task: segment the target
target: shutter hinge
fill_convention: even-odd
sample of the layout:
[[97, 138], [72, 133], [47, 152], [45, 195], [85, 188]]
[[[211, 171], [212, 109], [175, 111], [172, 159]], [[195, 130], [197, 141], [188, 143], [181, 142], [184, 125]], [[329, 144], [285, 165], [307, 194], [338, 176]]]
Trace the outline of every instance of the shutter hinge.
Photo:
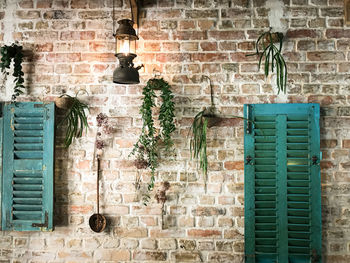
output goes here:
[[251, 106], [249, 105], [247, 105], [247, 113], [246, 117], [247, 115], [246, 126], [246, 132], [247, 134], [251, 134], [252, 133], [251, 128], [252, 130], [251, 117]]
[[312, 165], [318, 165], [319, 163], [318, 162], [318, 158], [315, 154], [313, 157], [312, 155]]
[[249, 154], [246, 158], [246, 163], [244, 164], [249, 165], [253, 165], [254, 163], [252, 161], [253, 159]]
[[42, 228], [43, 227], [48, 228], [48, 214], [46, 210], [45, 213], [45, 222], [43, 223], [32, 223], [32, 227], [38, 227]]
[[312, 263], [316, 263], [320, 262], [320, 258], [321, 258], [317, 253], [316, 249], [314, 249], [312, 250], [311, 261]]
[[7, 230], [11, 230], [13, 228], [13, 224], [11, 219], [13, 218], [12, 215], [12, 208], [11, 211], [7, 211], [6, 216], [6, 226]]

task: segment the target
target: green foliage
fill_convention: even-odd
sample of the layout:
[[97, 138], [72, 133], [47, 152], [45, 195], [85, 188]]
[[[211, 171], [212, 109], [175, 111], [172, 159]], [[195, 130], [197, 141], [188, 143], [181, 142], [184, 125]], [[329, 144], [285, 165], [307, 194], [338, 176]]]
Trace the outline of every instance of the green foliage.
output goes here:
[[[143, 101], [140, 112], [143, 122], [141, 133], [138, 140], [135, 144], [133, 149], [130, 155], [136, 155], [136, 163], [138, 168], [145, 168], [149, 167], [152, 175], [151, 180], [148, 185], [148, 191], [153, 191], [155, 179], [154, 176], [155, 170], [158, 164], [158, 159], [159, 157], [157, 153], [159, 143], [159, 140], [163, 140], [166, 151], [170, 151], [173, 144], [171, 137], [171, 133], [175, 130], [174, 119], [174, 108], [173, 95], [170, 89], [171, 87], [167, 82], [162, 79], [150, 79], [147, 84], [143, 89]], [[154, 123], [152, 107], [155, 107], [155, 101], [156, 97], [155, 90], [160, 90], [161, 92], [162, 104], [160, 108], [160, 112], [158, 118], [160, 122], [161, 130], [158, 135]], [[149, 199], [149, 195], [145, 195], [146, 197], [145, 204]]]
[[189, 131], [189, 135], [191, 135], [190, 140], [190, 151], [191, 159], [193, 158], [199, 163], [199, 167], [202, 171], [205, 177], [205, 185], [207, 184], [206, 179], [207, 181], [208, 162], [207, 155], [207, 129], [219, 122], [223, 118], [235, 118], [244, 119], [248, 121], [252, 121], [240, 116], [230, 115], [221, 117], [215, 114], [215, 106], [209, 106], [211, 107], [205, 108], [196, 115], [195, 116], [193, 122]]
[[70, 102], [71, 106], [69, 108], [67, 113], [62, 120], [58, 125], [62, 125], [62, 124], [66, 123], [67, 125], [66, 133], [64, 143], [65, 147], [68, 148], [72, 142], [74, 138], [78, 138], [82, 136], [84, 130], [87, 130], [88, 126], [87, 118], [85, 113], [85, 109], [88, 109], [88, 105], [78, 100], [77, 95], [73, 97], [67, 94], [65, 94], [60, 97], [67, 97], [67, 98], [72, 101]]
[[1, 72], [5, 74], [6, 76], [9, 75], [9, 71], [12, 60], [14, 61], [13, 74], [11, 74], [15, 77], [14, 81], [15, 85], [13, 94], [12, 95], [12, 102], [15, 102], [18, 95], [23, 94], [23, 89], [25, 88], [23, 84], [24, 82], [24, 77], [23, 79], [24, 74], [22, 70], [23, 54], [23, 47], [16, 44], [13, 44], [9, 46], [5, 45], [1, 47], [0, 52], [1, 56], [1, 60], [0, 64]]
[[[276, 84], [278, 88], [278, 94], [281, 90], [286, 94], [287, 76], [287, 67], [284, 59], [281, 53], [282, 48], [283, 44], [283, 33], [278, 32], [272, 33], [270, 27], [270, 30], [261, 34], [256, 42], [256, 51], [254, 54], [250, 54], [247, 56], [255, 55], [259, 55], [259, 69], [262, 63], [264, 63], [264, 73], [266, 77], [269, 75], [269, 70], [273, 73], [276, 68]], [[274, 44], [278, 42], [278, 46]], [[262, 50], [258, 49], [262, 47]]]
[[171, 133], [175, 130], [174, 119], [175, 115], [174, 114], [174, 104], [173, 99], [174, 97], [170, 89], [170, 88], [169, 84], [162, 79], [155, 81], [155, 85], [162, 86], [161, 90], [162, 92], [161, 97], [163, 102], [160, 109], [159, 118], [160, 123], [161, 127], [161, 133], [165, 146], [166, 151], [170, 151], [171, 147], [173, 146], [173, 142], [171, 138]]
[[206, 109], [205, 109], [201, 111], [194, 117], [194, 118], [190, 131], [192, 134], [190, 141], [190, 155], [198, 161], [199, 161], [199, 166], [202, 170], [204, 175], [207, 176], [207, 169], [208, 165], [207, 154], [207, 142], [206, 138], [207, 132], [208, 120], [206, 116], [205, 115]]

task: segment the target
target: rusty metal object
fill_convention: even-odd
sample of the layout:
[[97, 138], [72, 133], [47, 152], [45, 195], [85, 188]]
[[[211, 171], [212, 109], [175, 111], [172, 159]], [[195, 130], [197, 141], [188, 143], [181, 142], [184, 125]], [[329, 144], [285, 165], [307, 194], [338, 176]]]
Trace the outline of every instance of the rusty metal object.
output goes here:
[[89, 223], [90, 227], [93, 231], [98, 233], [103, 231], [105, 229], [107, 221], [106, 220], [105, 216], [101, 215], [99, 212], [99, 183], [100, 165], [100, 159], [98, 156], [97, 161], [97, 213], [92, 215], [89, 219]]

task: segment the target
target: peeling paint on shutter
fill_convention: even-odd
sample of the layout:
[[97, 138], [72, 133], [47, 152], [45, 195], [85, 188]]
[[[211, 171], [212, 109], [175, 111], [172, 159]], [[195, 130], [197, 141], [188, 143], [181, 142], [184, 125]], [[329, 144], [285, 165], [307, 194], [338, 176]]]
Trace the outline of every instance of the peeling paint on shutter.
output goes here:
[[54, 135], [54, 103], [47, 104], [30, 102], [22, 102], [24, 103], [7, 104], [4, 108], [4, 121], [3, 170], [3, 191], [2, 224], [3, 230], [33, 231], [35, 230], [50, 231], [53, 227], [53, 173]]
[[244, 106], [245, 117], [254, 121], [250, 126], [245, 120], [245, 246], [246, 262], [288, 262], [292, 263], [313, 262], [321, 262], [321, 202], [320, 181], [319, 108], [319, 104], [254, 104]]

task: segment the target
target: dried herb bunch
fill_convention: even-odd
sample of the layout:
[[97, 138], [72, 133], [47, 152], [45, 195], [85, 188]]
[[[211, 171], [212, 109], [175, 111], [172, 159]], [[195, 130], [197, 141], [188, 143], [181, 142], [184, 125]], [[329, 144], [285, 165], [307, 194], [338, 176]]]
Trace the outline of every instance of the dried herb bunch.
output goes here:
[[[136, 156], [135, 166], [139, 169], [143, 169], [149, 167], [152, 175], [151, 180], [148, 185], [148, 191], [153, 190], [155, 178], [154, 179], [155, 170], [158, 165], [158, 156], [157, 152], [160, 140], [163, 141], [166, 151], [170, 151], [173, 144], [171, 137], [171, 133], [175, 130], [174, 119], [174, 108], [173, 95], [171, 91], [171, 87], [167, 82], [162, 79], [153, 78], [148, 81], [147, 84], [143, 89], [143, 102], [140, 111], [143, 123], [142, 129], [138, 141], [134, 144], [134, 148], [130, 154]], [[158, 118], [160, 122], [160, 132], [158, 133], [154, 125], [153, 110], [156, 105], [155, 103], [156, 95], [155, 90], [160, 90], [161, 92], [162, 104], [160, 108], [160, 112]]]
[[23, 47], [19, 45], [15, 44], [13, 44], [8, 46], [6, 45], [2, 46], [0, 50], [1, 58], [0, 66], [1, 70], [1, 71], [5, 76], [9, 75], [9, 71], [12, 60], [14, 61], [13, 74], [11, 74], [15, 77], [14, 82], [15, 84], [14, 91], [11, 98], [12, 102], [15, 102], [17, 97], [21, 94], [23, 94], [23, 91], [25, 88], [23, 84], [24, 82], [24, 77], [23, 79], [24, 74], [22, 70], [23, 54]]
[[165, 204], [166, 200], [167, 202], [167, 198], [166, 194], [167, 192], [170, 188], [170, 183], [167, 181], [164, 182], [163, 181], [157, 190], [155, 196], [155, 200], [156, 198], [157, 202], [162, 204], [162, 229], [164, 226], [164, 218], [163, 218], [166, 213]]
[[170, 183], [167, 181], [163, 182], [162, 182], [155, 195], [155, 199], [156, 199], [158, 203], [162, 203], [163, 207], [167, 199], [166, 197], [166, 193], [170, 188]]

